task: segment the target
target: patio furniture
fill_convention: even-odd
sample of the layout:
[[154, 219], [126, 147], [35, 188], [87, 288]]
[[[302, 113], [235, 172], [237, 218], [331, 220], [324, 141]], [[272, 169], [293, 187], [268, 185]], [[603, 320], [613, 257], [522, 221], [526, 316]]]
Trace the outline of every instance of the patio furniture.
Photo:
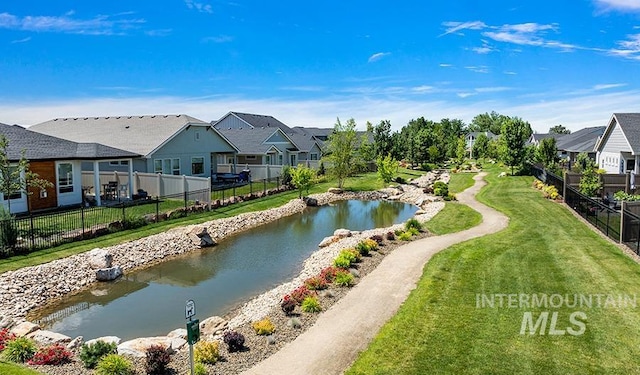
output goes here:
[[118, 192], [118, 182], [116, 181], [110, 181], [106, 184], [103, 184], [104, 196], [105, 200], [116, 200]]

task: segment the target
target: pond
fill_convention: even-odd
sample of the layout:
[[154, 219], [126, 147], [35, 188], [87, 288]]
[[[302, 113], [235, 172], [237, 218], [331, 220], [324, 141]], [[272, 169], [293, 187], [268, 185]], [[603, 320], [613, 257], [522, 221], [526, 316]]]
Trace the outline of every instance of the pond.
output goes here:
[[339, 228], [358, 230], [386, 227], [405, 221], [414, 215], [418, 207], [398, 202], [349, 200], [322, 207], [308, 208], [302, 213], [286, 217], [227, 238], [214, 247], [190, 253], [142, 270], [129, 273], [114, 282], [96, 284], [81, 293], [66, 298], [59, 303], [31, 314], [29, 320], [37, 322], [44, 328], [73, 337], [83, 336], [85, 340], [114, 334], [124, 340], [140, 337], [166, 335], [169, 331], [185, 326], [185, 302], [190, 299], [195, 300], [197, 316], [201, 320], [214, 315], [224, 315], [248, 300], [298, 275], [304, 262], [317, 248], [318, 243]]

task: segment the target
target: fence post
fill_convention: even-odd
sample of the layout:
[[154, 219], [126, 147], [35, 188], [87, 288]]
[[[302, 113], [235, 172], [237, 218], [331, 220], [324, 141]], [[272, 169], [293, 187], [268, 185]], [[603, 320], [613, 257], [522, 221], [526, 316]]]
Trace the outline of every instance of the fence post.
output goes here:
[[263, 195], [267, 194], [266, 193], [266, 186], [267, 180], [265, 179], [263, 179]]
[[185, 190], [183, 194], [184, 196], [184, 200], [185, 210], [188, 209], [188, 192], [186, 191]]
[[606, 212], [607, 210], [607, 216], [606, 233], [607, 237], [609, 237], [609, 233], [610, 217], [610, 211], [607, 207]]
[[629, 194], [630, 190], [630, 173], [628, 172], [626, 172], [625, 177], [625, 193]]
[[563, 171], [563, 187], [562, 196], [566, 204], [566, 191], [568, 183], [568, 175], [566, 171]]
[[207, 180], [208, 182], [207, 187], [208, 185], [207, 194], [207, 209], [209, 212], [212, 208], [212, 192], [211, 177], [208, 177]]
[[85, 224], [84, 209], [85, 211], [84, 205], [81, 205], [81, 215], [82, 233], [82, 237], [84, 240], [85, 236]]
[[250, 189], [250, 195], [253, 195], [252, 181], [249, 181]]
[[619, 242], [622, 243], [623, 243], [623, 238], [624, 238], [623, 234], [624, 230], [624, 217], [625, 205], [625, 201], [621, 201], [620, 220], [620, 238]]
[[[34, 228], [33, 215], [30, 211], [29, 216], [30, 214], [30, 220], [31, 232], [30, 230], [31, 238], [31, 249], [32, 251], [35, 247], [35, 237]], [[16, 221], [16, 225], [17, 227], [17, 223]]]
[[159, 202], [160, 200], [158, 196], [155, 203], [156, 203], [156, 220], [155, 218], [156, 223], [159, 222]]

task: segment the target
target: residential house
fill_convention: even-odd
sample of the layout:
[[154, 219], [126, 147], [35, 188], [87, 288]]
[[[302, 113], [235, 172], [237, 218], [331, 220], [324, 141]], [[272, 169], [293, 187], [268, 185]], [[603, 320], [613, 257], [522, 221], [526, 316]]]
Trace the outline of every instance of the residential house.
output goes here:
[[496, 135], [489, 131], [486, 131], [482, 132], [470, 132], [465, 135], [466, 149], [472, 159], [473, 157], [473, 147], [479, 135], [484, 134], [486, 135], [489, 140], [497, 138], [497, 135]]
[[640, 113], [614, 113], [608, 123], [601, 138], [595, 147], [596, 159], [599, 168], [604, 169], [606, 173], [621, 174], [631, 171], [635, 174], [640, 174]]
[[527, 142], [527, 145], [534, 145], [532, 146], [538, 147], [543, 139], [552, 138], [556, 139], [557, 142], [559, 138], [560, 138], [566, 135], [565, 134], [551, 133], [532, 133]]
[[[94, 164], [114, 162], [131, 164], [132, 160], [140, 156], [135, 153], [95, 143], [78, 143], [32, 131], [17, 125], [0, 124], [0, 134], [4, 135], [8, 142], [7, 157], [10, 162], [17, 163], [21, 158], [23, 150], [25, 158], [29, 161], [30, 170], [38, 174], [40, 178], [52, 182], [54, 187], [41, 190], [30, 188], [28, 194], [21, 192], [8, 197], [0, 193], [0, 198], [5, 207], [9, 206], [12, 213], [49, 209], [63, 206], [78, 205], [83, 203], [84, 193], [81, 181], [81, 163], [86, 162]], [[100, 190], [99, 181], [92, 188], [96, 191]]]
[[[203, 177], [208, 177], [217, 172], [217, 163], [220, 155], [234, 157], [238, 150], [209, 123], [187, 115], [173, 115], [128, 116], [100, 117], [59, 118], [31, 126], [30, 130], [78, 142], [94, 142], [129, 151], [142, 156], [133, 159], [133, 169], [138, 172], [157, 173]], [[125, 167], [114, 162], [107, 167], [113, 170]]]
[[561, 137], [557, 138], [556, 145], [560, 159], [568, 163], [569, 168], [570, 170], [577, 158], [577, 155], [581, 153], [585, 153], [594, 160], [596, 159], [596, 155], [595, 148], [596, 144], [603, 134], [605, 129], [604, 125], [603, 126], [593, 127], [584, 128], [572, 133], [564, 135]]
[[[219, 120], [211, 123], [214, 127], [238, 149], [236, 164], [251, 169], [253, 178], [264, 178], [280, 174], [275, 168], [265, 168], [265, 166], [281, 166], [286, 165], [295, 166], [302, 163], [315, 167], [321, 156], [322, 144], [310, 134], [303, 131], [296, 131], [289, 127], [272, 116], [234, 112], [229, 112]], [[226, 160], [218, 160], [219, 164], [232, 164], [235, 160], [228, 159]]]
[[301, 132], [310, 134], [316, 139], [323, 142], [326, 142], [331, 134], [332, 134], [334, 129], [332, 128], [305, 127], [298, 126], [291, 128], [297, 132]]

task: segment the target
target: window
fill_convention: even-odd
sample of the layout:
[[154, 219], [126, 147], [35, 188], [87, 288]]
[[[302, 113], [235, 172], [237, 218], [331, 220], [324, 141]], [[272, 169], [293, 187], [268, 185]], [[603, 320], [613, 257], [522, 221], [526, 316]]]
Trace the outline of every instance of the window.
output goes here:
[[315, 161], [319, 160], [318, 159], [318, 154], [316, 153], [311, 153], [310, 156], [310, 160]]
[[204, 157], [192, 157], [191, 162], [192, 175], [196, 175], [203, 174], [204, 172]]
[[59, 163], [58, 166], [58, 185], [59, 193], [68, 193], [73, 192], [73, 167], [71, 163]]
[[[4, 195], [3, 193], [3, 198], [4, 200], [15, 199], [21, 199], [22, 197], [22, 192], [20, 191], [16, 191], [18, 192], [13, 192], [13, 193], [9, 195]], [[17, 167], [12, 166], [8, 169], [10, 169], [10, 174], [13, 175], [16, 171], [16, 169]]]
[[266, 158], [265, 163], [268, 165], [272, 164], [271, 163], [271, 155], [266, 155]]
[[180, 158], [171, 159], [154, 159], [154, 173], [160, 173], [167, 174], [180, 175]]
[[245, 158], [247, 160], [256, 160], [256, 155], [246, 155]]
[[197, 132], [194, 133], [195, 141], [199, 141], [200, 139], [200, 132], [195, 131]]
[[126, 160], [123, 160], [119, 161], [111, 161], [110, 160], [109, 165], [113, 166], [124, 165], [128, 165], [128, 161]]

